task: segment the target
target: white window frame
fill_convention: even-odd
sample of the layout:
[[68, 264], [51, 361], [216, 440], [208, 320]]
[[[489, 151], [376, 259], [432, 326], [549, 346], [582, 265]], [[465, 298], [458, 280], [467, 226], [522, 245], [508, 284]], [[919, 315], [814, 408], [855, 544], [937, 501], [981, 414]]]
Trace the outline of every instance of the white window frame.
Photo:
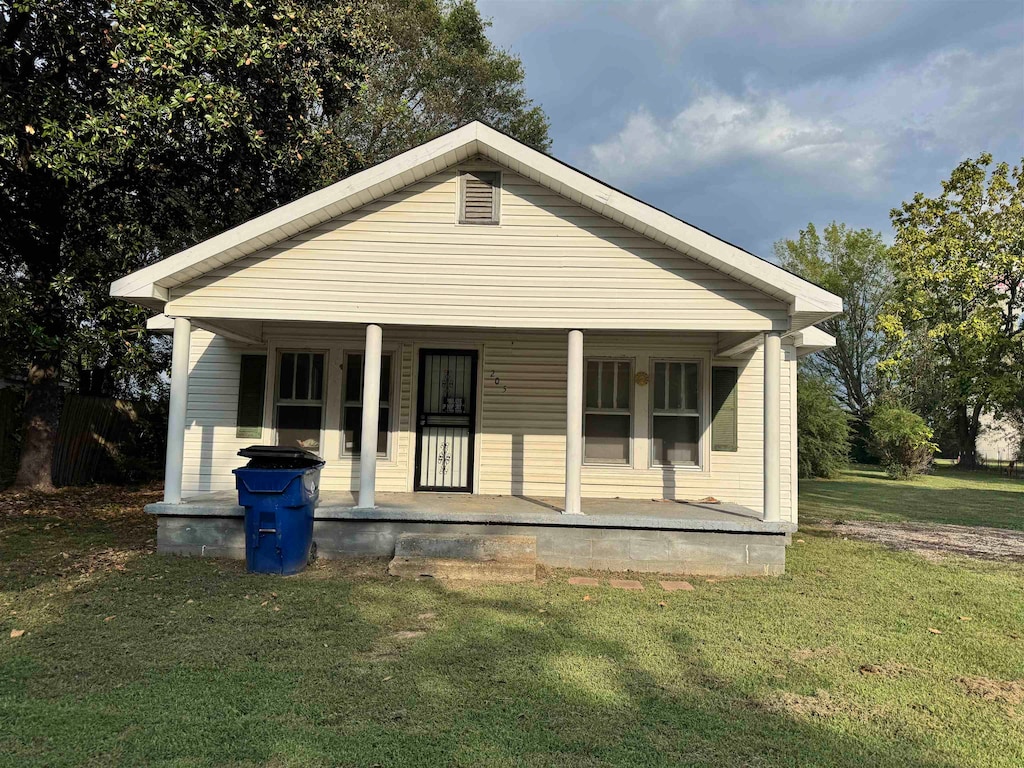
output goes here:
[[[325, 445], [325, 425], [326, 421], [328, 381], [329, 377], [329, 352], [325, 349], [293, 348], [278, 348], [276, 352], [276, 358], [273, 383], [272, 413], [274, 444], [279, 444], [278, 412], [279, 406], [306, 406], [319, 405], [321, 412], [317, 454], [323, 457]], [[321, 387], [321, 397], [319, 401], [313, 400], [280, 399], [280, 388], [281, 362], [284, 354], [296, 354], [321, 355], [323, 359], [323, 369]], [[293, 380], [293, 396], [294, 394], [294, 378]]]
[[[635, 413], [636, 401], [634, 387], [634, 379], [636, 367], [635, 358], [614, 356], [590, 356], [584, 358], [584, 381], [583, 404], [584, 408], [583, 427], [583, 466], [590, 466], [624, 468], [631, 469], [633, 461], [635, 430]], [[628, 455], [625, 462], [615, 462], [588, 460], [586, 449], [586, 419], [587, 415], [625, 415], [629, 417], [628, 440]], [[629, 396], [627, 409], [613, 408], [590, 408], [587, 404], [587, 378], [591, 362], [606, 363], [626, 363], [629, 367], [629, 376], [628, 380]], [[617, 388], [618, 382], [617, 376], [613, 378]], [[613, 396], [613, 402], [617, 399]]]
[[[377, 453], [377, 459], [392, 460], [394, 439], [397, 428], [397, 411], [401, 409], [396, 403], [396, 393], [401, 380], [398, 374], [401, 363], [401, 350], [383, 349], [381, 355], [390, 358], [390, 400], [387, 404], [388, 408], [387, 441], [385, 453]], [[341, 407], [339, 417], [339, 455], [357, 462], [360, 454], [346, 450], [344, 430], [346, 407], [362, 406], [362, 401], [350, 401], [348, 397], [347, 375], [350, 356], [359, 355], [365, 359], [365, 349], [352, 349], [343, 351], [342, 358]]]
[[[704, 406], [704, 398], [707, 387], [704, 381], [705, 364], [701, 359], [691, 358], [652, 357], [648, 363], [651, 374], [648, 414], [649, 458], [651, 467], [662, 469], [693, 470], [703, 469], [704, 461], [704, 431], [705, 427]], [[698, 459], [694, 464], [672, 464], [660, 462], [655, 452], [654, 417], [697, 418], [697, 445], [696, 452]], [[654, 401], [655, 385], [654, 381], [658, 363], [673, 364], [693, 364], [697, 366], [697, 386], [696, 409], [658, 409]], [[681, 386], [685, 387], [685, 375], [681, 375]], [[681, 394], [681, 403], [685, 403], [685, 389]], [[669, 397], [667, 380], [665, 386], [666, 397]]]

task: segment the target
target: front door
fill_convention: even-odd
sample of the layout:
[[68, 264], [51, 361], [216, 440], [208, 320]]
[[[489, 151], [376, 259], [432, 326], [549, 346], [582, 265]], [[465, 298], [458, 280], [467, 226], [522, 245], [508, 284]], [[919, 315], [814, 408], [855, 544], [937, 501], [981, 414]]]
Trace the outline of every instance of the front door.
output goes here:
[[432, 350], [424, 349], [420, 351], [418, 392], [415, 490], [471, 492], [473, 475], [477, 352], [462, 350]]

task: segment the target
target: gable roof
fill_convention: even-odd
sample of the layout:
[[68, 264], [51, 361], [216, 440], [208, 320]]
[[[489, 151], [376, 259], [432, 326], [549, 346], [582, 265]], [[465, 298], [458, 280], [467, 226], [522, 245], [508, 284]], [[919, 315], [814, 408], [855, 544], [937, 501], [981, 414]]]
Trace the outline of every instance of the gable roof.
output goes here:
[[114, 281], [110, 295], [160, 310], [168, 298], [169, 290], [217, 268], [410, 185], [478, 154], [490, 159], [615, 222], [789, 304], [794, 329], [805, 327], [842, 311], [842, 300], [824, 289], [746, 251], [597, 180], [482, 123], [472, 122], [379, 164], [266, 213], [185, 250]]

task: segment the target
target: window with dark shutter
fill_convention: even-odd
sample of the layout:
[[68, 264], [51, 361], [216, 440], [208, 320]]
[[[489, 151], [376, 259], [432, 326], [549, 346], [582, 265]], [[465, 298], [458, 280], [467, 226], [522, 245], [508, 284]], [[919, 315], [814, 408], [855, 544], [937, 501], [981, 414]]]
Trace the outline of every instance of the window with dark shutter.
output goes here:
[[461, 197], [459, 222], [463, 224], [497, 224], [499, 220], [500, 180], [500, 173], [494, 172], [473, 171], [462, 173]]
[[735, 367], [712, 367], [712, 451], [738, 451], [738, 436], [737, 417], [738, 407], [737, 384], [738, 372]]
[[266, 367], [267, 355], [257, 355], [243, 354], [240, 361], [236, 429], [236, 437], [242, 438], [261, 439], [263, 425]]

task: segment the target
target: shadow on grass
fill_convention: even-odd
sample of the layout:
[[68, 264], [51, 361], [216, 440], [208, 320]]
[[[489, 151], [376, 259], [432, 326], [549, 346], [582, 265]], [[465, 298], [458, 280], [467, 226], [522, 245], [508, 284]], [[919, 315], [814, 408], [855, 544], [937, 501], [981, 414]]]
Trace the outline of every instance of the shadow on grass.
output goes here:
[[[887, 738], [858, 732], [873, 712], [829, 710], [829, 700], [811, 695], [827, 682], [810, 679], [807, 697], [764, 698], [759, 682], [716, 669], [716, 662], [672, 614], [656, 609], [636, 619], [637, 595], [606, 591], [586, 602], [563, 583], [451, 591], [436, 583], [359, 577], [331, 564], [290, 579], [246, 575], [239, 563], [147, 556], [131, 564], [126, 572], [106, 572], [52, 599], [49, 611], [20, 643], [0, 646], [0, 720], [6, 723], [6, 759], [20, 765], [190, 765], [570, 766], [789, 765], [861, 768], [872, 765], [947, 766], [920, 734], [889, 729]], [[43, 592], [54, 583], [37, 583], [27, 589]]]

